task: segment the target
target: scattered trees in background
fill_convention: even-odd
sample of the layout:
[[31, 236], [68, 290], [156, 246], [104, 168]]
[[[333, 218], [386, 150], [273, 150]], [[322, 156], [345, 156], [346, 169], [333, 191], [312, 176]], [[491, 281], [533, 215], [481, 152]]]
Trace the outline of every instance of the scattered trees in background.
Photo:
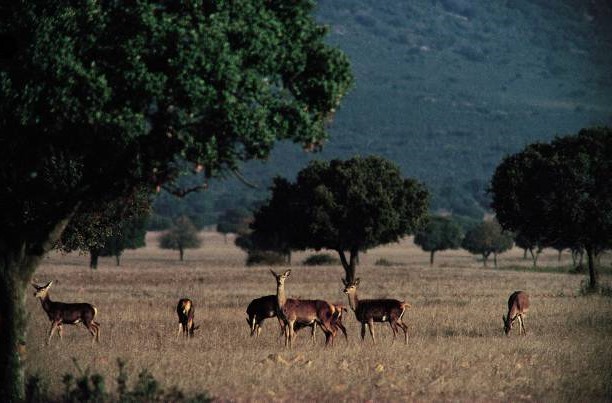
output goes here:
[[345, 281], [354, 281], [359, 252], [376, 246], [397, 241], [404, 236], [413, 233], [421, 224], [427, 212], [429, 195], [426, 187], [415, 180], [403, 178], [397, 166], [384, 158], [372, 157], [357, 157], [347, 160], [315, 161], [299, 172], [295, 184], [279, 178], [275, 180], [270, 201], [256, 212], [252, 226], [253, 236], [283, 240], [293, 250], [316, 249], [329, 249], [338, 253], [345, 272]]
[[134, 217], [120, 223], [118, 230], [111, 236], [102, 242], [100, 247], [90, 249], [90, 268], [97, 269], [98, 257], [115, 256], [116, 266], [119, 266], [122, 253], [126, 249], [137, 249], [145, 246], [146, 228], [146, 217]]
[[249, 225], [252, 220], [252, 213], [245, 209], [238, 209], [232, 208], [225, 211], [218, 219], [216, 228], [218, 232], [224, 235], [226, 244], [227, 242], [227, 235], [231, 233], [236, 234], [245, 234], [249, 232]]
[[544, 248], [543, 244], [541, 243], [539, 239], [532, 239], [525, 235], [519, 233], [514, 236], [514, 242], [516, 246], [524, 250], [524, 259], [529, 251], [533, 264], [533, 266], [536, 267], [538, 258], [540, 254]]
[[598, 285], [598, 277], [595, 261], [598, 254], [612, 245], [612, 160], [612, 132], [608, 127], [583, 129], [576, 135], [559, 137], [548, 143], [537, 143], [529, 145], [522, 151], [504, 159], [497, 168], [491, 182], [492, 206], [500, 223], [505, 229], [517, 232], [532, 239], [540, 239], [546, 246], [564, 243], [573, 249], [584, 249], [588, 259], [589, 275], [589, 288], [594, 291]]
[[182, 216], [177, 219], [172, 227], [161, 235], [159, 241], [159, 247], [163, 249], [171, 249], [179, 251], [179, 257], [180, 261], [184, 261], [184, 253], [185, 249], [192, 249], [200, 247], [202, 242], [198, 235], [197, 229], [187, 216]]
[[441, 251], [451, 249], [458, 249], [461, 245], [463, 235], [461, 227], [451, 218], [440, 216], [431, 216], [423, 228], [417, 231], [414, 238], [414, 243], [419, 246], [425, 251], [430, 252], [430, 265], [434, 265], [434, 255], [437, 251]]
[[497, 255], [510, 249], [513, 245], [513, 239], [510, 233], [504, 233], [499, 223], [495, 220], [487, 220], [482, 222], [467, 232], [461, 244], [461, 247], [473, 254], [477, 254], [482, 256], [484, 265], [486, 268], [488, 259], [490, 255], [494, 255], [494, 266], [497, 267]]

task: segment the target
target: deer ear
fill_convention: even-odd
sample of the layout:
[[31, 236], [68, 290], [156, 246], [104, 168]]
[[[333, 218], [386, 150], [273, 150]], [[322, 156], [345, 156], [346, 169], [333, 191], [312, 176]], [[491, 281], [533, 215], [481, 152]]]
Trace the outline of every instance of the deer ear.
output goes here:
[[284, 274], [285, 276], [289, 276], [291, 273], [291, 269], [287, 270]]
[[34, 283], [31, 283], [31, 284], [37, 291], [39, 288], [39, 286]]
[[360, 283], [360, 278], [357, 278], [354, 282], [354, 283], [357, 287]]
[[504, 315], [502, 315], [502, 318], [505, 325], [506, 322], [506, 316]]
[[276, 277], [278, 277], [278, 275], [271, 269], [269, 269], [272, 274]]
[[48, 288], [51, 287], [52, 283], [53, 285], [53, 280], [51, 281], [45, 286], [44, 287], [44, 288]]

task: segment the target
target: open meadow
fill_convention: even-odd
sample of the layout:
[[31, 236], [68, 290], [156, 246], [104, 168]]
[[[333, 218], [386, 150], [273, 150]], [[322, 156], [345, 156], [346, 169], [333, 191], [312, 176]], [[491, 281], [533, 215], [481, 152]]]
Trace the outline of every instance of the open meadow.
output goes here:
[[[253, 298], [275, 293], [275, 282], [267, 267], [244, 267], [245, 254], [217, 233], [203, 233], [203, 247], [185, 252], [185, 262], [178, 261], [178, 252], [158, 249], [155, 233], [148, 233], [146, 248], [124, 252], [121, 267], [116, 267], [112, 258], [101, 259], [98, 270], [88, 269], [88, 256], [51, 254], [36, 273], [35, 279], [40, 285], [54, 279], [50, 294], [53, 301], [93, 303], [97, 308], [101, 342], [93, 346], [86, 328], [65, 325], [61, 343], [56, 334], [48, 348], [45, 344], [50, 324], [38, 301], [30, 293], [27, 303], [29, 312], [26, 373], [43, 375], [55, 396], [62, 393], [62, 375], [76, 372], [73, 357], [80, 367], [105, 376], [108, 391], [116, 391], [117, 358], [126, 360], [132, 382], [145, 367], [167, 388], [174, 386], [189, 394], [206, 391], [215, 399], [238, 401], [350, 400], [403, 401], [610, 401], [612, 397], [612, 298], [597, 295], [581, 296], [580, 289], [585, 276], [532, 269], [530, 260], [524, 260], [522, 250], [515, 249], [499, 256], [500, 269], [482, 268], [482, 261], [462, 250], [437, 253], [435, 267], [429, 267], [429, 254], [418, 249], [410, 239], [363, 253], [356, 275], [361, 278], [360, 298], [388, 297], [408, 300], [412, 306], [403, 317], [409, 328], [408, 346], [400, 338], [392, 344], [392, 332], [387, 323], [374, 326], [379, 343], [374, 346], [368, 336], [363, 344], [359, 336], [360, 328], [352, 311], [343, 319], [349, 335], [348, 345], [340, 334], [333, 347], [325, 348], [323, 334], [318, 332], [316, 345], [310, 343], [308, 330], [300, 331], [294, 350], [285, 350], [276, 319], [265, 321], [260, 339], [250, 337], [244, 309]], [[285, 284], [288, 297], [319, 298], [349, 304], [342, 290], [342, 266], [304, 267], [301, 261], [312, 252], [293, 254], [292, 274]], [[508, 295], [517, 289], [529, 292], [532, 305], [525, 319], [527, 337], [519, 337], [517, 325], [507, 338], [503, 333], [502, 314], [506, 314]], [[196, 336], [190, 340], [177, 338], [176, 304], [180, 297], [191, 297], [195, 305]], [[542, 267], [559, 265], [555, 251], [545, 251], [538, 263]], [[503, 270], [504, 266], [524, 266], [526, 270]], [[568, 253], [562, 255], [562, 263], [569, 266], [571, 259]], [[609, 254], [602, 259], [602, 265], [611, 266]], [[601, 282], [611, 284], [610, 275], [602, 275]], [[385, 258], [385, 265], [375, 263]]]

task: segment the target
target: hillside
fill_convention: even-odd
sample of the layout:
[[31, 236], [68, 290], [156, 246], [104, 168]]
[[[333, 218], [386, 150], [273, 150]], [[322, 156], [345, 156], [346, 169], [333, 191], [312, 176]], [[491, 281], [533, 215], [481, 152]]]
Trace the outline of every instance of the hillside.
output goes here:
[[330, 29], [329, 41], [345, 51], [351, 59], [357, 85], [346, 98], [330, 126], [330, 139], [321, 153], [308, 155], [295, 145], [281, 144], [266, 163], [252, 162], [244, 166], [243, 175], [263, 189], [253, 191], [234, 179], [212, 184], [211, 191], [201, 195], [214, 210], [266, 197], [265, 189], [273, 175], [291, 177], [312, 158], [347, 158], [355, 155], [378, 154], [397, 162], [405, 174], [425, 182], [434, 192], [433, 208], [475, 215], [482, 211], [483, 192], [493, 171], [504, 155], [517, 151], [527, 144], [539, 140], [546, 141], [557, 135], [573, 133], [586, 126], [612, 124], [612, 7], [609, 2], [569, 0], [554, 2], [546, 0], [417, 0], [406, 2], [387, 0], [321, 0], [318, 4], [318, 19]]

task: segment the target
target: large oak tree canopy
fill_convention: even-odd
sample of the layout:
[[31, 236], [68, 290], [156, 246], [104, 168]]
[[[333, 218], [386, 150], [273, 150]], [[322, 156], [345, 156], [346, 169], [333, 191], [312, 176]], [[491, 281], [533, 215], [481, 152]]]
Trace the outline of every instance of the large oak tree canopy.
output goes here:
[[277, 140], [291, 140], [309, 149], [318, 148], [326, 138], [325, 125], [353, 81], [346, 56], [324, 43], [325, 29], [316, 24], [312, 16], [314, 1], [296, 0], [92, 1], [35, 0], [4, 2], [0, 10], [0, 43], [7, 44], [0, 55], [0, 232], [0, 320], [10, 330], [0, 329], [0, 394], [10, 400], [23, 398], [23, 381], [19, 377], [15, 344], [24, 341], [24, 291], [43, 255], [54, 245], [69, 221], [83, 210], [90, 213], [92, 204], [128, 199], [143, 188], [153, 189], [175, 178], [184, 161], [212, 176], [224, 170], [234, 170], [242, 160], [266, 157]]
[[612, 131], [608, 128], [591, 128], [581, 130], [578, 134], [557, 138], [550, 143], [538, 143], [527, 146], [523, 151], [507, 157], [498, 167], [493, 177], [491, 187], [493, 198], [492, 206], [501, 225], [506, 229], [517, 232], [531, 239], [537, 239], [544, 245], [566, 244], [584, 248], [589, 258], [590, 287], [597, 288], [597, 273], [593, 263], [595, 255], [612, 244]]

